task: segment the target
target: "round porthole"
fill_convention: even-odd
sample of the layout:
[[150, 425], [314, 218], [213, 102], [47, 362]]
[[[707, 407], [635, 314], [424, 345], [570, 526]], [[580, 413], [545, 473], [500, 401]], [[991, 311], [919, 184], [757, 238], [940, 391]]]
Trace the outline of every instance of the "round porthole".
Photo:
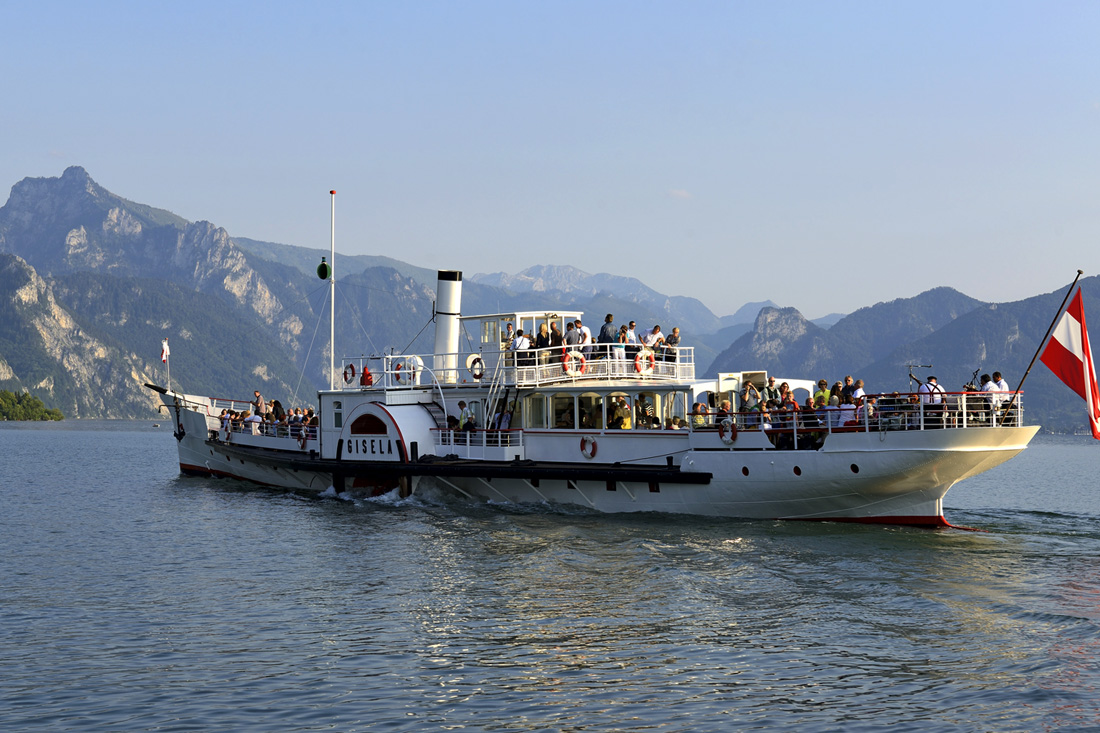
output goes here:
[[794, 474], [797, 476], [801, 476], [802, 472], [799, 466], [795, 466], [793, 469]]
[[745, 477], [749, 475], [749, 470], [747, 466], [742, 467], [742, 473]]
[[852, 472], [857, 474], [859, 473], [859, 469], [858, 465], [852, 463], [850, 467]]

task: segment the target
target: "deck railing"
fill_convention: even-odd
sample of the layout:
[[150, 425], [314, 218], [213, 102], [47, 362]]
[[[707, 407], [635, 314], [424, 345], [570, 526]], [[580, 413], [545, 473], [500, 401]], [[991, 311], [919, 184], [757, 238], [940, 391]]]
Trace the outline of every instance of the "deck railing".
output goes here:
[[[694, 348], [684, 347], [653, 350], [641, 349], [620, 352], [603, 343], [588, 347], [555, 347], [540, 349], [470, 352], [454, 354], [392, 355], [377, 357], [345, 357], [340, 389], [357, 390], [372, 387], [395, 389], [420, 387], [433, 378], [443, 384], [481, 384], [488, 388], [497, 374], [501, 384], [520, 387], [537, 387], [542, 385], [590, 380], [638, 379], [643, 380], [690, 381], [695, 379]], [[437, 368], [436, 364], [458, 364], [454, 367]]]
[[937, 403], [923, 401], [928, 395], [903, 393], [868, 395], [852, 410], [835, 407], [792, 410], [752, 411], [726, 414], [716, 413], [694, 413], [687, 418], [688, 427], [693, 430], [716, 430], [724, 434], [732, 427], [739, 431], [764, 431], [777, 447], [808, 447], [822, 442], [829, 434], [840, 433], [982, 428], [991, 427], [1019, 427], [1023, 425], [1023, 392], [1017, 395], [1011, 409], [1007, 410], [1012, 393], [957, 392], [941, 393], [942, 401]]
[[479, 429], [469, 430], [437, 429], [433, 430], [437, 455], [455, 455], [461, 458], [475, 458], [493, 460], [515, 460], [524, 458], [523, 429], [486, 430]]

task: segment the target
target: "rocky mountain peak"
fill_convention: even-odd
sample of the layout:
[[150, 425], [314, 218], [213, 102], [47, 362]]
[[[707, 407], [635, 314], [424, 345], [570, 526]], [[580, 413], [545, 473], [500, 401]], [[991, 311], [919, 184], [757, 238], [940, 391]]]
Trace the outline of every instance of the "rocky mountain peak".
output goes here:
[[811, 329], [818, 330], [794, 307], [785, 308], [765, 307], [757, 314], [751, 345], [751, 353], [762, 359], [778, 359], [789, 345], [805, 337]]

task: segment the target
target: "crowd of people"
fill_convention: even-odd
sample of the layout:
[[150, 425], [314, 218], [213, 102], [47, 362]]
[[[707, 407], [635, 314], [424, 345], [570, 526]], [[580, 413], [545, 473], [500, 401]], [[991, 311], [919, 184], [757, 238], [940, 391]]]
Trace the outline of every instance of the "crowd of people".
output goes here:
[[586, 360], [605, 358], [623, 360], [633, 360], [644, 348], [654, 352], [655, 358], [667, 362], [675, 362], [681, 342], [680, 328], [674, 327], [669, 335], [663, 333], [659, 324], [649, 329], [638, 330], [634, 320], [616, 327], [613, 314], [608, 313], [596, 337], [580, 318], [566, 322], [564, 334], [560, 329], [557, 322], [539, 324], [539, 331], [533, 338], [522, 329], [515, 330], [512, 323], [507, 323], [502, 338], [502, 350], [514, 352], [517, 366], [533, 366], [536, 362], [536, 352], [541, 363], [548, 363], [553, 352], [548, 350], [555, 347], [581, 353]]
[[[830, 385], [827, 379], [817, 381], [817, 390], [800, 404], [786, 381], [776, 386], [775, 377], [769, 377], [766, 386], [759, 388], [749, 380], [740, 389], [740, 416], [739, 427], [768, 429], [797, 427], [809, 430], [830, 428], [860, 426], [870, 424], [901, 428], [923, 425], [927, 427], [944, 427], [958, 419], [962, 405], [958, 394], [948, 394], [933, 375], [921, 383], [916, 394], [867, 394], [863, 380], [847, 375], [843, 381], [837, 381]], [[985, 397], [981, 400], [970, 400], [966, 406], [972, 420], [990, 422], [1003, 411], [1012, 396], [1010, 388], [999, 371], [991, 375], [982, 375], [980, 391]], [[713, 418], [705, 403], [697, 403], [693, 408], [693, 425], [711, 424], [733, 416], [729, 400], [723, 401]]]
[[251, 409], [241, 410], [223, 409], [219, 417], [223, 433], [243, 432], [259, 435], [300, 438], [304, 435], [311, 439], [316, 437], [319, 420], [312, 407], [285, 408], [279, 400], [273, 400], [269, 404], [257, 389], [254, 393], [254, 399], [250, 401]]

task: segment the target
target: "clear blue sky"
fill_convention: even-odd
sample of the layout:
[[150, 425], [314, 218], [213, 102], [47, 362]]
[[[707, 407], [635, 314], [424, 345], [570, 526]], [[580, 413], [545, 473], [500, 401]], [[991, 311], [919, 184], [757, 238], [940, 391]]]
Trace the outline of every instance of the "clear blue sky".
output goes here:
[[1010, 301], [1065, 286], [1079, 267], [1093, 276], [1100, 265], [1100, 3], [971, 3], [501, 2], [384, 3], [5, 3], [0, 21], [0, 187], [81, 164], [96, 181], [119, 195], [224, 227], [233, 235], [314, 247], [329, 246], [329, 189], [337, 189], [337, 250], [388, 255], [430, 267], [514, 272], [534, 264], [571, 264], [583, 270], [636, 276], [661, 292], [696, 296], [722, 316], [748, 301], [769, 299], [815, 317], [948, 285], [983, 300]]

